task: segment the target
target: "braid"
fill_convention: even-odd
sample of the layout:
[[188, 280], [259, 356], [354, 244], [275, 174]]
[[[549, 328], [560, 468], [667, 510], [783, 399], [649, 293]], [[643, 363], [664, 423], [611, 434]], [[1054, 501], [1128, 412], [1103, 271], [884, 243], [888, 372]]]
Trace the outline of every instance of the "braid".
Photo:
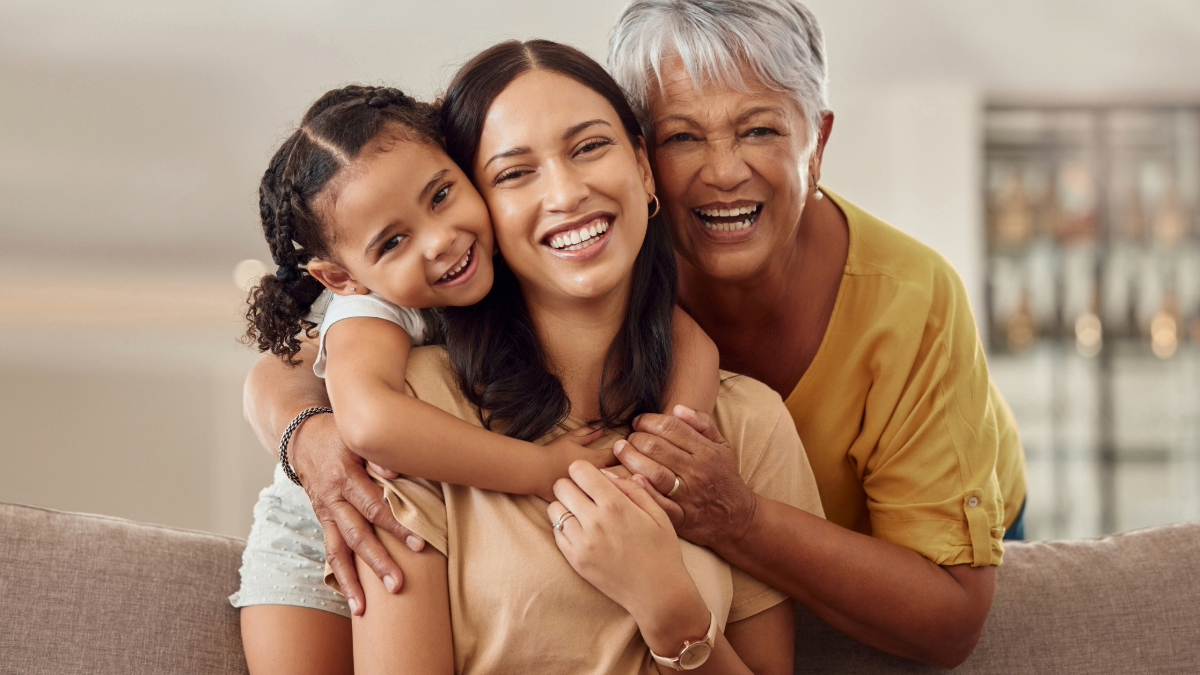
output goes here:
[[281, 357], [294, 366], [302, 334], [311, 337], [316, 324], [306, 319], [310, 307], [324, 288], [304, 267], [313, 258], [332, 259], [329, 248], [330, 234], [311, 205], [340, 171], [353, 162], [368, 144], [385, 132], [396, 132], [406, 140], [425, 142], [441, 147], [440, 129], [433, 107], [419, 102], [395, 88], [353, 85], [327, 92], [313, 104], [304, 116], [300, 127], [277, 150], [263, 176], [259, 192], [260, 222], [277, 270], [273, 275], [265, 275], [249, 295], [247, 342]]

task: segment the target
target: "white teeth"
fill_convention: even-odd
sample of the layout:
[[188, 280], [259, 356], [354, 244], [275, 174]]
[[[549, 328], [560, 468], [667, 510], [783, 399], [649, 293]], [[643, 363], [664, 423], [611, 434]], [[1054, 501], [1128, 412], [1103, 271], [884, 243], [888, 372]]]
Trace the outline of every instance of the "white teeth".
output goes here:
[[443, 276], [439, 281], [444, 281], [452, 279], [465, 269], [470, 264], [472, 257], [472, 249], [469, 249], [460, 263], [445, 274]]
[[593, 243], [595, 239], [608, 230], [609, 226], [605, 220], [595, 225], [585, 226], [567, 233], [563, 233], [556, 235], [550, 240], [549, 244], [553, 249], [573, 251], [588, 247]]
[[759, 209], [759, 205], [747, 206], [730, 209], [705, 209], [707, 208], [694, 209], [698, 215], [712, 217], [729, 217], [743, 215], [749, 215], [754, 213]]

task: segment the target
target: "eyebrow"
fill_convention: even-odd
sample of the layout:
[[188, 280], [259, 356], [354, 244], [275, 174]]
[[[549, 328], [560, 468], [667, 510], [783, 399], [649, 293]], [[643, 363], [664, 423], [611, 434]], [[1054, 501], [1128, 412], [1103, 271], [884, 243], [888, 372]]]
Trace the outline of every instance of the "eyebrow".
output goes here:
[[[584, 130], [595, 125], [604, 125], [611, 128], [613, 126], [608, 122], [601, 119], [594, 119], [571, 126], [567, 129], [562, 136], [562, 140], [567, 140]], [[521, 146], [497, 154], [488, 159], [484, 165], [484, 169], [494, 161], [501, 159], [523, 155], [532, 153], [532, 149], [528, 146]]]
[[562, 140], [567, 140], [584, 130], [595, 125], [604, 125], [610, 127], [613, 126], [606, 121], [601, 119], [595, 119], [577, 124], [567, 129], [562, 136]]
[[[741, 123], [759, 114], [768, 113], [784, 116], [784, 112], [781, 108], [773, 106], [758, 106], [747, 111], [738, 116], [734, 122]], [[671, 121], [677, 121], [697, 126], [701, 126], [695, 119], [685, 115], [674, 114], [655, 120], [652, 124], [657, 125]]]

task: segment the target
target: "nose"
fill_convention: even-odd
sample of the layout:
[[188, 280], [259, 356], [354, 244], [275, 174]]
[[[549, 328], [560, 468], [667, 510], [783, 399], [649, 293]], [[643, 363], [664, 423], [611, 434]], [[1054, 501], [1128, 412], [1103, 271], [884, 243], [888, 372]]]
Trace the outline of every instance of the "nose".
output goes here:
[[440, 257], [450, 251], [457, 237], [455, 229], [448, 227], [440, 227], [429, 233], [424, 239], [423, 246], [423, 256], [429, 261], [435, 261]]
[[727, 142], [708, 144], [704, 165], [700, 173], [700, 180], [706, 185], [722, 191], [732, 191], [740, 185], [751, 178], [752, 173], [748, 164], [740, 156], [731, 139]]
[[542, 168], [545, 179], [546, 192], [543, 196], [543, 206], [547, 211], [559, 213], [570, 213], [575, 212], [590, 194], [590, 189], [580, 173], [570, 167], [557, 162], [548, 164]]

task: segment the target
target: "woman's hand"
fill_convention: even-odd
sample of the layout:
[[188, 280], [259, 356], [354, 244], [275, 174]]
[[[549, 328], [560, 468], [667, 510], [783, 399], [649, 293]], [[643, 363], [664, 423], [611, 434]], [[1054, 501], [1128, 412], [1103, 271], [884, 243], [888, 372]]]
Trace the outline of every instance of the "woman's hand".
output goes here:
[[546, 458], [546, 468], [543, 486], [534, 493], [547, 501], [554, 501], [555, 497], [553, 489], [556, 482], [568, 475], [569, 466], [578, 460], [582, 460], [598, 468], [604, 468], [617, 463], [611, 448], [594, 449], [586, 447], [604, 435], [605, 429], [585, 426], [563, 434], [544, 446], [544, 454]]
[[[717, 545], [739, 541], [753, 519], [756, 508], [756, 497], [741, 478], [734, 453], [707, 415], [693, 411], [683, 406], [676, 406], [673, 415], [645, 414], [634, 420], [634, 430], [627, 442], [618, 441], [614, 448], [617, 459], [635, 475], [634, 481], [652, 489], [649, 493], [670, 518], [678, 535], [699, 545], [716, 549]], [[677, 476], [680, 486], [669, 498], [665, 497], [674, 487]]]
[[562, 527], [554, 532], [557, 545], [574, 569], [602, 592], [630, 612], [651, 649], [662, 655], [678, 649], [684, 642], [706, 632], [710, 615], [685, 566], [679, 541], [666, 514], [645, 490], [631, 481], [601, 470], [583, 460], [570, 465], [570, 479], [560, 479], [553, 488], [558, 500], [549, 505], [548, 512], [552, 523], [562, 522]]
[[360, 617], [365, 610], [365, 598], [355, 566], [355, 556], [368, 564], [392, 593], [398, 592], [403, 584], [403, 574], [376, 535], [373, 525], [389, 532], [414, 551], [421, 551], [425, 542], [396, 521], [380, 487], [370, 480], [364, 468], [362, 459], [353, 453], [342, 443], [332, 415], [317, 415], [305, 422], [292, 440], [290, 455], [292, 465], [312, 503], [314, 511], [323, 528], [326, 558], [354, 615]]

